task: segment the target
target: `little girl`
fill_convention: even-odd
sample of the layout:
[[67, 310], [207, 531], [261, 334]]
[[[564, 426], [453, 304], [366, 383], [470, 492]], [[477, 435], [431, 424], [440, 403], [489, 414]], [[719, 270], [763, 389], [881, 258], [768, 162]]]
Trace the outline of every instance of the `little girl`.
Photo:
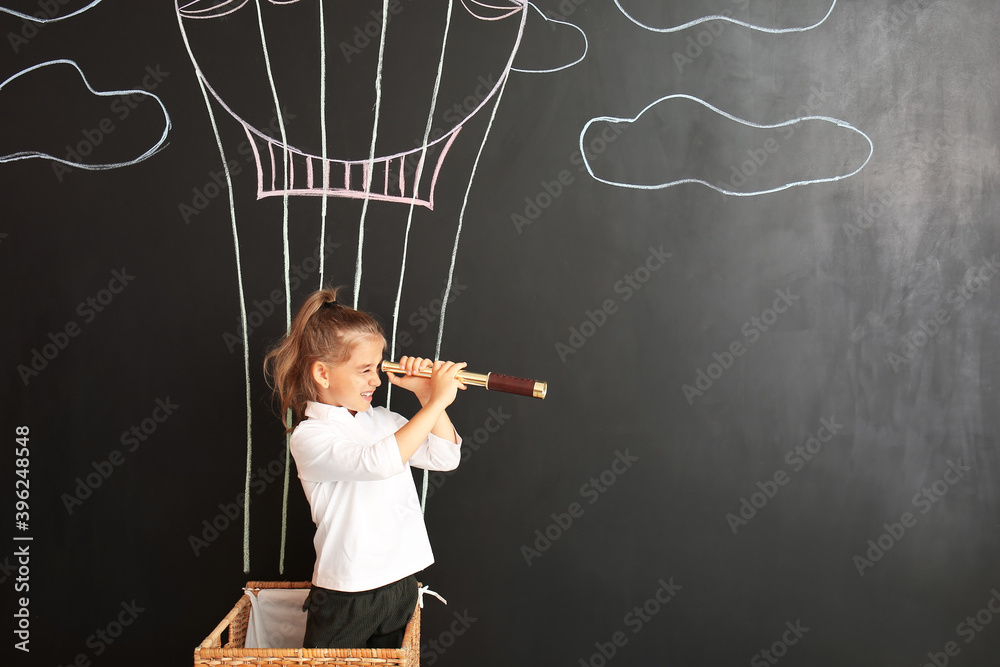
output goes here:
[[[387, 344], [382, 329], [372, 316], [336, 302], [337, 289], [325, 289], [310, 295], [297, 313], [289, 332], [266, 357], [265, 370], [281, 403], [282, 416], [292, 412], [290, 447], [316, 526], [314, 542], [316, 557], [311, 589], [302, 610], [308, 611], [304, 647], [314, 648], [399, 648], [418, 597], [415, 573], [433, 564], [433, 556], [409, 466], [441, 471], [452, 470], [459, 465], [461, 441], [445, 411], [465, 385], [454, 376], [466, 364], [402, 357], [399, 362], [406, 373], [388, 376], [390, 383], [413, 392], [423, 406], [409, 421], [388, 409], [371, 405], [373, 391], [380, 385], [379, 368]], [[432, 378], [416, 377], [415, 371], [432, 367]]]

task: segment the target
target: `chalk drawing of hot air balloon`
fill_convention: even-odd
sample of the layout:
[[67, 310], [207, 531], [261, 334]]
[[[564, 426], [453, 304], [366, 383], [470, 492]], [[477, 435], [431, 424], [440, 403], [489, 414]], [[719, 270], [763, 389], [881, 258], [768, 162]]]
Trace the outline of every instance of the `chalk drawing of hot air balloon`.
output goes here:
[[[451, 11], [445, 2], [398, 5], [398, 18], [389, 11], [384, 43], [363, 29], [381, 16], [382, 2], [337, 3], [321, 25], [318, 17], [322, 4], [314, 1], [252, 2], [245, 0], [178, 0], [177, 11], [200, 78], [216, 102], [241, 124], [252, 146], [258, 171], [258, 196], [326, 196], [398, 202], [433, 208], [435, 184], [445, 158], [466, 122], [494, 101], [510, 71], [528, 14], [525, 1], [501, 0], [488, 4], [464, 0]], [[419, 140], [424, 134], [432, 93], [439, 99], [466, 98], [472, 90], [479, 102], [474, 108], [439, 118], [426, 147]], [[265, 130], [280, 108], [286, 115], [322, 120], [326, 131], [305, 125], [281, 138]], [[378, 112], [365, 119], [361, 112], [377, 107]], [[450, 24], [446, 44], [441, 41], [446, 24]], [[499, 71], [501, 76], [486, 78], [483, 73]], [[438, 27], [438, 34], [429, 33], [428, 26]]]
[[[221, 107], [246, 133], [257, 170], [257, 198], [282, 197], [284, 204], [286, 323], [291, 321], [289, 278], [288, 198], [318, 196], [322, 203], [321, 245], [326, 233], [326, 206], [330, 197], [362, 200], [354, 294], [357, 307], [361, 284], [366, 216], [370, 201], [393, 202], [409, 206], [390, 345], [394, 346], [414, 208], [434, 208], [436, 183], [450, 150], [470, 119], [489, 109], [489, 120], [472, 167], [457, 223], [446, 293], [451, 292], [457, 249], [472, 183], [510, 72], [549, 73], [577, 63], [587, 54], [586, 34], [573, 24], [548, 18], [527, 0], [450, 0], [415, 2], [408, 0], [174, 0], [178, 25], [204, 97], [226, 176], [236, 256], [243, 332], [248, 330], [232, 179], [213, 106]], [[580, 37], [578, 58], [553, 68], [513, 68], [529, 16], [559, 29], [575, 30]], [[247, 407], [247, 495], [250, 481], [250, 368], [247, 335], [243, 335]], [[249, 512], [244, 512], [244, 569], [249, 569]], [[439, 356], [447, 306], [442, 303], [435, 356]], [[440, 100], [474, 99], [458, 108], [437, 107]], [[316, 120], [286, 128], [285, 116]], [[278, 132], [267, 131], [276, 118]], [[321, 258], [319, 284], [325, 280]]]

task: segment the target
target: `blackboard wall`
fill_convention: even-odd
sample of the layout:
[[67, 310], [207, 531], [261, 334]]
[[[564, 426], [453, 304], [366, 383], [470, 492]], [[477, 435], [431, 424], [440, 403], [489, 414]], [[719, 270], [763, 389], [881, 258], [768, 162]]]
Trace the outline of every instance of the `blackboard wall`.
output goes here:
[[[254, 1], [225, 17], [180, 25], [175, 5], [104, 1], [72, 18], [42, 24], [0, 13], [2, 79], [57, 58], [75, 61], [93, 89], [130, 94], [95, 97], [70, 64], [41, 67], [0, 87], [0, 155], [26, 157], [29, 151], [96, 166], [132, 162], [157, 144], [170, 117], [166, 144], [136, 164], [90, 171], [45, 158], [5, 159], [0, 244], [4, 334], [7, 546], [0, 550], [9, 654], [17, 665], [181, 665], [235, 603], [246, 580], [307, 580], [314, 556], [308, 508], [292, 469], [284, 566], [280, 564], [284, 442], [260, 369], [265, 349], [284, 332], [286, 283], [294, 307], [322, 281], [354, 289], [361, 217], [365, 217], [359, 304], [391, 328], [406, 246], [395, 354], [435, 355], [443, 295], [447, 297], [440, 357], [550, 382], [545, 401], [469, 389], [450, 410], [469, 454], [456, 473], [431, 475], [426, 520], [438, 561], [420, 577], [449, 602], [424, 609], [424, 665], [992, 665], [1000, 648], [1000, 527], [997, 435], [1000, 286], [997, 3], [986, 0], [836, 2], [803, 2], [653, 2], [552, 1], [491, 22], [478, 21], [458, 2], [432, 129], [445, 132], [464, 122], [438, 173], [433, 207], [329, 197], [324, 242], [322, 197], [257, 196], [257, 171], [247, 134], [213, 98], [210, 118], [184, 33], [209, 84], [258, 128], [293, 145], [320, 146], [318, 70], [301, 65], [317, 52], [317, 3], [261, 4], [282, 116], [278, 122], [257, 33]], [[325, 3], [329, 156], [364, 160], [370, 151], [381, 3]], [[425, 132], [447, 3], [390, 2], [378, 154], [413, 149]], [[250, 571], [244, 574], [242, 495], [246, 487], [248, 399], [252, 447]], [[51, 19], [87, 3], [22, 2], [11, 9]], [[29, 481], [26, 528], [17, 525], [18, 480]], [[234, 218], [212, 118], [230, 165]], [[659, 32], [716, 13], [771, 32], [720, 19]], [[240, 304], [248, 318], [249, 400]], [[410, 415], [416, 403], [396, 392], [391, 407]]]

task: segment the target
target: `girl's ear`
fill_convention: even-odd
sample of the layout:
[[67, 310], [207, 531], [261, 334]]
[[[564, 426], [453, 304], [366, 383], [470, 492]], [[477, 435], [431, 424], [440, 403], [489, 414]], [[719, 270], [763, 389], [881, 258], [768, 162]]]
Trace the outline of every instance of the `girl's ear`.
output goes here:
[[311, 371], [312, 376], [317, 385], [324, 388], [328, 388], [330, 383], [329, 370], [327, 366], [322, 361], [316, 361], [313, 365]]

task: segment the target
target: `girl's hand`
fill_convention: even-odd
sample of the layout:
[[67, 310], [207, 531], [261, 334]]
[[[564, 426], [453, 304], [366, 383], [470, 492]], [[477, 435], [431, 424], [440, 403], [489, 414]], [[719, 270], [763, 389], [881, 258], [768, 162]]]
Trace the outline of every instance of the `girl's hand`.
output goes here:
[[457, 372], [466, 367], [466, 362], [435, 361], [433, 367], [431, 381], [431, 395], [427, 403], [421, 404], [435, 403], [446, 409], [455, 400], [458, 389], [465, 390], [467, 386], [456, 377]]
[[[414, 393], [422, 405], [426, 405], [433, 399], [446, 406], [453, 402], [457, 389], [466, 389], [465, 385], [455, 378], [455, 373], [467, 365], [463, 362], [459, 364], [443, 361], [433, 362], [426, 358], [402, 356], [398, 362], [402, 369], [402, 374], [388, 373], [388, 378], [391, 383]], [[415, 376], [416, 371], [428, 369], [432, 371], [432, 378]]]
[[425, 378], [414, 375], [418, 370], [432, 367], [432, 361], [424, 358], [402, 356], [398, 362], [402, 369], [398, 375], [395, 371], [386, 373], [390, 383], [415, 393], [423, 406], [429, 398], [431, 385], [430, 378]]

